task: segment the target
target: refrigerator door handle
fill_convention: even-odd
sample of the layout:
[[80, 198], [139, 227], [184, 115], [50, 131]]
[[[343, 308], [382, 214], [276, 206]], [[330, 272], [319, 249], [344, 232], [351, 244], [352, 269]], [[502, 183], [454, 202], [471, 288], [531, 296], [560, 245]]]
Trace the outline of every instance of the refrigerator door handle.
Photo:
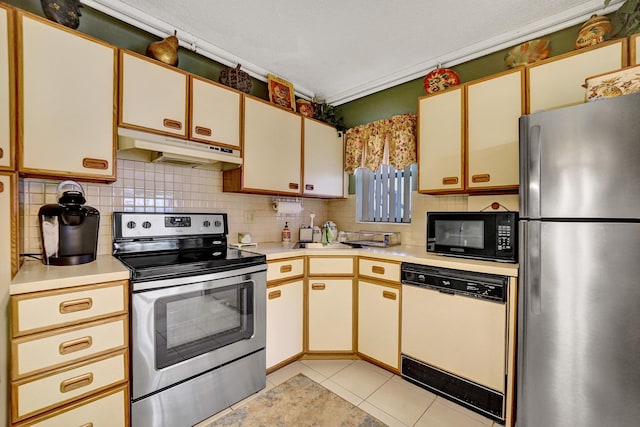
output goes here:
[[541, 125], [533, 125], [529, 128], [528, 143], [528, 175], [526, 183], [526, 215], [530, 218], [541, 218], [541, 200], [540, 196], [541, 176]]
[[542, 311], [542, 294], [541, 271], [541, 221], [529, 221], [527, 224], [526, 241], [527, 248], [526, 265], [526, 269], [527, 273], [525, 278], [526, 294], [526, 298], [529, 302], [528, 304], [529, 312], [533, 315], [540, 315]]

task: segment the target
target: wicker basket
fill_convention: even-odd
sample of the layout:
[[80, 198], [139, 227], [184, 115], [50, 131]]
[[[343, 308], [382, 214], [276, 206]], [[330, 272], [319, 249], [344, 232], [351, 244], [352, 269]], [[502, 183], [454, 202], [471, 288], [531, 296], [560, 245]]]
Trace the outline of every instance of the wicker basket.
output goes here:
[[241, 65], [239, 64], [234, 68], [229, 68], [220, 72], [219, 82], [225, 85], [230, 87], [241, 91], [245, 93], [250, 93], [252, 86], [252, 82], [250, 76], [245, 72], [240, 70]]

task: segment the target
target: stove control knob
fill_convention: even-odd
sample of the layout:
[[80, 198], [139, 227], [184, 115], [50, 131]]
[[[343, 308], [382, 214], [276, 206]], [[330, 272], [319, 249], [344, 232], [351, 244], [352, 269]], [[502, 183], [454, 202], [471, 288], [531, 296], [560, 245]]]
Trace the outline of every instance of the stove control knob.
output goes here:
[[142, 225], [143, 228], [148, 229], [150, 228], [152, 224], [148, 221], [144, 221]]
[[222, 224], [222, 222], [218, 220], [217, 219], [214, 223], [215, 228], [216, 227], [220, 227]]
[[211, 222], [207, 220], [206, 219], [203, 223], [203, 225], [206, 229], [207, 228], [211, 226]]
[[134, 229], [136, 227], [136, 223], [133, 221], [129, 221], [128, 223], [127, 221], [126, 227], [129, 229]]

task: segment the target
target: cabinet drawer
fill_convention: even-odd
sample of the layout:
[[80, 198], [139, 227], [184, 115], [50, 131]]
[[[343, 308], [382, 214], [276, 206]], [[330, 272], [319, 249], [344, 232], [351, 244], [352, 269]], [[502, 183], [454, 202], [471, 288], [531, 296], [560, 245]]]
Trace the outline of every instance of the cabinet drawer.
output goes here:
[[272, 281], [295, 277], [304, 275], [304, 258], [300, 257], [301, 258], [294, 258], [276, 261], [268, 261], [267, 277], [267, 281]]
[[400, 282], [400, 263], [396, 263], [378, 260], [379, 259], [359, 258], [359, 276], [365, 276], [396, 282]]
[[86, 399], [74, 405], [70, 405], [40, 418], [16, 425], [16, 427], [49, 427], [70, 426], [113, 427], [123, 427], [128, 426], [129, 400], [129, 395], [128, 388], [125, 386], [101, 394], [90, 399]]
[[49, 374], [33, 377], [27, 380], [12, 382], [11, 387], [11, 396], [14, 407], [11, 418], [15, 422], [45, 411], [57, 406], [108, 388], [128, 380], [127, 372], [129, 364], [126, 349], [103, 357], [55, 371]]
[[353, 275], [354, 271], [354, 264], [352, 256], [344, 257], [330, 256], [315, 257], [311, 256], [308, 258], [309, 264], [309, 275]]
[[118, 281], [95, 285], [13, 296], [11, 300], [12, 318], [12, 331], [13, 337], [21, 336], [29, 333], [38, 332], [64, 326], [68, 326], [89, 320], [93, 320], [113, 315], [125, 314], [127, 310], [127, 281]]
[[55, 333], [47, 332], [16, 339], [12, 341], [12, 379], [17, 379], [41, 372], [45, 370], [59, 367], [126, 347], [128, 343], [128, 316], [120, 316], [115, 318], [102, 320], [74, 327], [56, 330]]

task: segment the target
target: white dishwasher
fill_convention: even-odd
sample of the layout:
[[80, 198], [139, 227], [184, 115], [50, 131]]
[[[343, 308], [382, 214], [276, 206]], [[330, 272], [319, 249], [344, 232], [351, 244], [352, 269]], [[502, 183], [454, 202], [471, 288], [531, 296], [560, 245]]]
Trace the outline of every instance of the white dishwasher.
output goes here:
[[504, 276], [433, 267], [418, 264], [402, 263], [402, 335], [401, 346], [402, 358], [401, 371], [404, 378], [423, 387], [493, 419], [504, 422], [505, 410], [507, 327], [508, 321], [506, 304], [509, 278]]

